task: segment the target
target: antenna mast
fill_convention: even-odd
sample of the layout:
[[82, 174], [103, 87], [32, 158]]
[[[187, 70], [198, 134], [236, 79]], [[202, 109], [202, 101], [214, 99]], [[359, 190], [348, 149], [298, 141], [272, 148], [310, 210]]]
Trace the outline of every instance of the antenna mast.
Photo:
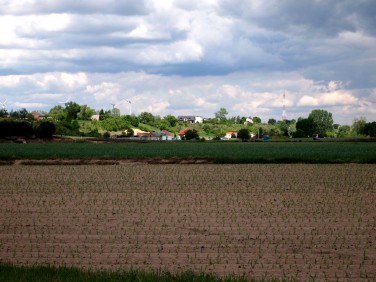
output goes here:
[[285, 91], [283, 94], [283, 106], [282, 117], [282, 121], [285, 121], [286, 119], [286, 114], [285, 99]]

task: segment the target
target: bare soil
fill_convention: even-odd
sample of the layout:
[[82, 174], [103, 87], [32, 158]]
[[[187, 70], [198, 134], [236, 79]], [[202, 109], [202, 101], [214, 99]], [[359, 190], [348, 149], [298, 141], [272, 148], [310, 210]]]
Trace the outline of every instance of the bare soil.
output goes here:
[[[244, 275], [251, 278], [296, 278], [302, 280], [376, 281], [376, 165], [345, 164], [337, 165], [279, 164], [215, 165], [211, 164], [153, 165], [143, 163], [119, 161], [113, 165], [110, 160], [100, 160], [101, 166], [88, 163], [76, 163], [72, 160], [66, 163], [39, 163], [35, 165], [0, 165], [0, 261], [20, 265], [47, 264], [59, 266], [76, 266], [89, 269], [122, 269], [167, 270], [173, 272], [188, 270], [214, 272], [220, 275]], [[15, 164], [25, 164], [19, 161]]]

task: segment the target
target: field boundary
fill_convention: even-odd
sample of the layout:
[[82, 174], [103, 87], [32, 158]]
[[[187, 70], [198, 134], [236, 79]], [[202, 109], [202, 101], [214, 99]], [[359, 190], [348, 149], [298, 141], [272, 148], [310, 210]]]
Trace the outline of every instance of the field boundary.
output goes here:
[[146, 158], [144, 159], [140, 158], [138, 159], [46, 159], [40, 160], [28, 159], [6, 160], [0, 160], [0, 165], [122, 165], [134, 163], [153, 164], [211, 164], [215, 162], [211, 159], [203, 159], [189, 158], [185, 159], [181, 158]]

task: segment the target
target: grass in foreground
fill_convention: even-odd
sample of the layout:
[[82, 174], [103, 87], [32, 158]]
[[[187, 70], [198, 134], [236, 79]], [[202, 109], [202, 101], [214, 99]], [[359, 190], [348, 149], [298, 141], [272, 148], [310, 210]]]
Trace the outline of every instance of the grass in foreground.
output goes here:
[[172, 281], [181, 282], [179, 281], [212, 282], [223, 282], [274, 281], [295, 281], [293, 280], [279, 280], [275, 279], [269, 280], [252, 280], [241, 277], [231, 277], [221, 278], [213, 274], [196, 273], [190, 272], [185, 272], [175, 275], [168, 272], [146, 272], [134, 270], [119, 272], [95, 271], [84, 271], [77, 268], [64, 267], [42, 266], [23, 267], [6, 264], [0, 264], [0, 281], [36, 281], [40, 282], [61, 281], [125, 281], [160, 281], [165, 282]]
[[376, 163], [376, 142], [316, 142], [259, 142], [251, 142], [247, 143], [239, 142], [168, 142], [130, 143], [111, 143], [99, 144], [79, 143], [30, 143], [26, 144], [0, 143], [0, 160], [31, 159], [125, 159], [171, 158], [184, 159], [190, 158], [201, 159], [207, 159], [215, 163]]

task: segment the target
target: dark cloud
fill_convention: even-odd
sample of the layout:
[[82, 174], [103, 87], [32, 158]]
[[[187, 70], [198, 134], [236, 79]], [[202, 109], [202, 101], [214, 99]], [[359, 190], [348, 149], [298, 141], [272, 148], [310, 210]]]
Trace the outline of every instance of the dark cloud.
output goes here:
[[309, 37], [314, 36], [334, 36], [344, 31], [351, 31], [364, 30], [369, 33], [375, 34], [375, 23], [376, 5], [373, 0], [356, 1], [348, 0], [339, 1], [335, 0], [319, 0], [315, 1], [309, 0], [303, 0], [299, 1], [291, 0], [278, 1], [280, 0], [263, 1], [223, 0], [221, 12], [225, 15], [241, 18], [247, 21], [251, 21], [258, 26], [275, 31], [281, 31], [285, 33]]

